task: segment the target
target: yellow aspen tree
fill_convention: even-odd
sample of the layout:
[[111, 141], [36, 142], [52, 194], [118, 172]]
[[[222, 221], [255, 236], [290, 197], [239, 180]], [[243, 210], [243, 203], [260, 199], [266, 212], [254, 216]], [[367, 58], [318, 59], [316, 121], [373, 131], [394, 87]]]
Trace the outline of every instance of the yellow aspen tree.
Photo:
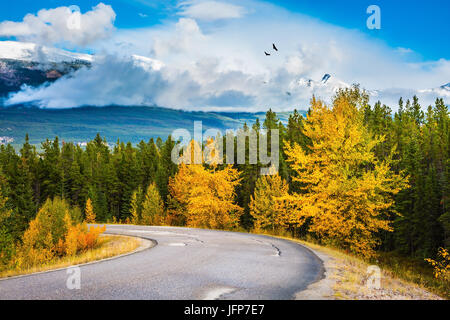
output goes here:
[[240, 180], [238, 171], [231, 166], [227, 166], [222, 170], [216, 170], [215, 166], [210, 170], [205, 168], [201, 165], [195, 164], [191, 165], [181, 164], [177, 175], [170, 182], [169, 187], [171, 199], [171, 213], [176, 215], [178, 221], [181, 221], [188, 226], [196, 227], [217, 228], [225, 229], [237, 226], [239, 218], [242, 213], [242, 208], [235, 204], [235, 189]]
[[86, 202], [85, 215], [85, 221], [88, 223], [95, 223], [96, 216], [94, 211], [93, 209], [92, 202], [90, 198], [88, 198]]
[[21, 240], [21, 244], [17, 248], [17, 252], [11, 264], [20, 269], [49, 262], [56, 256], [73, 255], [80, 251], [88, 248], [92, 248], [96, 245], [99, 234], [105, 231], [105, 227], [92, 227], [88, 229], [86, 223], [77, 223], [79, 212], [73, 208], [63, 199], [56, 197], [52, 200], [48, 199], [40, 209], [35, 218], [30, 223]]
[[[302, 188], [300, 192], [279, 199], [289, 203], [289, 212], [300, 225], [310, 219], [309, 230], [322, 240], [333, 243], [349, 251], [369, 257], [374, 255], [374, 249], [379, 242], [375, 234], [382, 230], [393, 231], [385, 215], [392, 208], [394, 195], [407, 186], [407, 178], [390, 170], [391, 160], [380, 161], [375, 156], [373, 148], [383, 141], [384, 137], [372, 135], [363, 122], [364, 101], [358, 88], [339, 91], [330, 109], [324, 103], [313, 98], [311, 102], [311, 110], [304, 127], [304, 133], [311, 141], [310, 149], [305, 151], [297, 143], [292, 146], [286, 144], [285, 150], [291, 167], [298, 174], [292, 179], [298, 182]], [[395, 150], [391, 150], [392, 156]]]
[[164, 211], [163, 202], [161, 198], [157, 187], [155, 183], [151, 183], [148, 187], [142, 204], [141, 219], [141, 223], [145, 225], [161, 224], [163, 217]]
[[434, 275], [436, 279], [443, 279], [441, 280], [450, 282], [450, 254], [448, 250], [444, 248], [440, 247], [438, 251], [437, 256], [437, 260], [434, 260], [429, 258], [425, 259], [434, 269]]
[[197, 141], [193, 140], [191, 140], [184, 150], [182, 155], [180, 159], [180, 163], [189, 164], [202, 164], [203, 162], [203, 154], [202, 149], [200, 145]]
[[277, 174], [272, 175], [262, 175], [256, 182], [254, 194], [251, 198], [249, 206], [252, 217], [255, 218], [255, 230], [268, 229], [274, 230], [278, 226], [282, 226], [285, 218], [285, 212], [286, 210], [282, 203], [276, 201], [277, 197], [283, 196], [288, 194], [288, 184]]
[[178, 170], [177, 174], [173, 177], [169, 177], [168, 189], [169, 193], [168, 198], [168, 223], [172, 225], [186, 225], [186, 216], [187, 206], [189, 198], [189, 192], [191, 175], [190, 170], [188, 166], [182, 163], [182, 164], [178, 166]]
[[237, 226], [242, 209], [234, 203], [235, 193], [235, 189], [239, 181], [239, 172], [230, 166], [225, 167], [223, 170], [207, 170], [200, 166], [193, 167], [194, 178], [188, 205], [188, 225], [199, 227], [226, 229]]
[[206, 141], [205, 149], [203, 153], [203, 158], [205, 163], [213, 167], [215, 169], [218, 165], [223, 163], [223, 156], [219, 150], [220, 150], [220, 146], [219, 144], [220, 140], [220, 136], [218, 136], [217, 139], [210, 137], [207, 138]]

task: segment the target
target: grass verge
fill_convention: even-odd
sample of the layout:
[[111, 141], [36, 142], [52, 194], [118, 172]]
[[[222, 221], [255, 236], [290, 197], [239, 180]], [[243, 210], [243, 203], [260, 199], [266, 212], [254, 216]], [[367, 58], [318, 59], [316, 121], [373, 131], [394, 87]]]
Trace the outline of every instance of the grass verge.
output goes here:
[[98, 245], [94, 248], [73, 256], [68, 256], [54, 259], [43, 265], [33, 267], [28, 269], [20, 270], [15, 269], [11, 270], [7, 270], [0, 272], [0, 278], [9, 277], [47, 271], [86, 263], [104, 259], [134, 251], [142, 245], [142, 240], [138, 238], [118, 235], [101, 235], [99, 238]]
[[[431, 300], [448, 299], [450, 294], [448, 285], [434, 278], [430, 270], [426, 269], [423, 265], [417, 265], [406, 259], [401, 260], [393, 255], [380, 254], [377, 262], [373, 262], [367, 261], [336, 248], [324, 246], [298, 239], [292, 237], [286, 233], [258, 233], [272, 236], [296, 242], [301, 244], [309, 248], [330, 258], [331, 259], [323, 259], [325, 267], [327, 271], [327, 281], [331, 286], [332, 292], [329, 296], [320, 298], [351, 300]], [[369, 265], [377, 265], [380, 269], [381, 273], [379, 289], [369, 289], [367, 283], [369, 278], [368, 269]]]

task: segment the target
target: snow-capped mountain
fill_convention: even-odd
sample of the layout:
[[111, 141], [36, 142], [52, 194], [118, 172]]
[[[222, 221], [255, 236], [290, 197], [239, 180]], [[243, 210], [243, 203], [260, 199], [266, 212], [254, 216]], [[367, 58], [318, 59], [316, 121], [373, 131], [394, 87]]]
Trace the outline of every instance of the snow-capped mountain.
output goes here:
[[[439, 87], [428, 89], [415, 90], [406, 88], [376, 89], [372, 89], [364, 88], [370, 98], [370, 101], [375, 102], [379, 100], [388, 102], [394, 104], [398, 101], [399, 97], [410, 98], [414, 95], [416, 95], [425, 101], [434, 101], [435, 97], [450, 98], [450, 82]], [[341, 88], [347, 88], [352, 87], [347, 83], [329, 74], [325, 74], [320, 81], [306, 78], [301, 78], [295, 81], [290, 84], [288, 94], [290, 95], [297, 90], [307, 90], [308, 93], [312, 94], [316, 94], [321, 97], [326, 96], [331, 96]]]
[[18, 91], [23, 85], [38, 86], [48, 82], [56, 81], [60, 77], [75, 71], [82, 67], [90, 66], [93, 59], [92, 55], [75, 53], [59, 49], [40, 46], [32, 43], [28, 43], [12, 41], [0, 41], [0, 98], [8, 95], [9, 93]]
[[302, 88], [308, 88], [312, 91], [320, 91], [335, 92], [341, 88], [349, 88], [350, 86], [349, 84], [334, 77], [329, 74], [325, 74], [320, 80], [316, 80], [304, 78], [301, 78], [291, 83], [290, 88], [291, 90], [299, 87]]
[[51, 48], [31, 43], [12, 41], [0, 41], [0, 59], [5, 59], [18, 60], [30, 62], [49, 63], [70, 62], [77, 61], [92, 62], [92, 56], [88, 54], [75, 53], [68, 51], [55, 48]]
[[140, 67], [147, 71], [152, 70], [160, 70], [164, 65], [164, 63], [158, 60], [143, 56], [137, 55], [132, 55], [132, 58], [135, 65]]
[[[76, 53], [60, 49], [41, 46], [31, 43], [12, 41], [0, 41], [0, 101], [10, 93], [19, 91], [23, 85], [34, 86], [38, 86], [48, 82], [52, 82], [65, 75], [69, 75], [82, 67], [91, 67], [94, 60], [95, 56], [87, 54]], [[133, 54], [130, 58], [134, 65], [148, 71], [155, 70], [159, 70], [164, 66], [163, 62], [147, 57]]]
[[428, 93], [435, 94], [442, 97], [450, 97], [450, 82], [448, 83], [443, 85], [436, 88], [427, 89], [421, 90], [418, 91], [421, 93]]

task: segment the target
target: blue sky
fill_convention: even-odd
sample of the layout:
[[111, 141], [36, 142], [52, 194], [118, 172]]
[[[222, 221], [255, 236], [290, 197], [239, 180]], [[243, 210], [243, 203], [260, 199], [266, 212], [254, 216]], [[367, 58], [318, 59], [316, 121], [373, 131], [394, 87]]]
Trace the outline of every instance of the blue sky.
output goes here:
[[[347, 0], [343, 1], [327, 0], [322, 1], [306, 0], [297, 1], [287, 0], [280, 0], [276, 2], [290, 9], [304, 13], [334, 24], [349, 28], [355, 28], [377, 38], [382, 39], [392, 46], [408, 48], [420, 53], [426, 59], [450, 58], [450, 43], [447, 33], [450, 28], [450, 1], [444, 0], [413, 1], [409, 0], [386, 0], [382, 1], [366, 0]], [[366, 28], [366, 18], [368, 14], [364, 15], [366, 8], [374, 3], [381, 8], [382, 26], [380, 30], [370, 30]]]
[[[279, 0], [271, 2], [294, 12], [299, 12], [332, 24], [361, 31], [374, 38], [384, 40], [389, 46], [412, 49], [424, 59], [450, 58], [450, 42], [447, 34], [450, 27], [450, 1], [444, 0], [412, 1], [408, 0], [347, 0], [343, 1], [329, 0]], [[150, 26], [174, 18], [174, 8], [177, 2], [173, 0], [110, 0], [103, 2], [112, 6], [117, 15], [115, 26], [119, 28], [137, 28]], [[52, 8], [60, 6], [78, 5], [83, 13], [100, 2], [96, 0], [14, 0], [14, 1], [0, 1], [0, 21], [5, 20], [20, 21], [26, 13], [34, 13], [43, 8]], [[381, 30], [369, 30], [366, 26], [366, 9], [371, 3], [379, 6], [381, 10], [382, 24]], [[140, 13], [147, 16], [143, 18]]]
[[[395, 0], [305, 0], [299, 1], [281, 0], [274, 2], [255, 0], [114, 0], [101, 2], [97, 1], [50, 0], [44, 1], [16, 0], [10, 2], [0, 1], [0, 40], [10, 39], [34, 43], [40, 48], [59, 48], [93, 54], [93, 68], [78, 72], [74, 77], [61, 79], [50, 85], [37, 88], [25, 88], [10, 97], [10, 103], [37, 102], [39, 106], [53, 108], [114, 104], [131, 105], [157, 105], [178, 109], [232, 111], [261, 111], [269, 107], [279, 111], [306, 108], [313, 94], [327, 102], [339, 88], [344, 88], [356, 83], [369, 92], [372, 102], [379, 100], [395, 109], [399, 98], [409, 99], [416, 94], [426, 107], [438, 97], [443, 97], [447, 104], [450, 100], [450, 86], [442, 86], [450, 82], [450, 43], [448, 39], [450, 2], [445, 0], [413, 1]], [[381, 30], [369, 30], [365, 24], [369, 16], [366, 12], [368, 5], [379, 5], [381, 12]], [[71, 5], [78, 5], [82, 11], [80, 29], [68, 28], [67, 21], [74, 17], [67, 7]], [[330, 79], [322, 83], [323, 74], [331, 74]], [[276, 43], [280, 51], [272, 50], [272, 43]]]

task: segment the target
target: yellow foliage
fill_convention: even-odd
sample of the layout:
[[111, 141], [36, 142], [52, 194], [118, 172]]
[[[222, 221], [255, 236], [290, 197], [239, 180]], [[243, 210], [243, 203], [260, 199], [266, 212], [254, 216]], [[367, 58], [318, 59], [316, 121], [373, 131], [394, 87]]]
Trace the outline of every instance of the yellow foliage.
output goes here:
[[140, 189], [139, 187], [138, 191], [134, 191], [132, 195], [131, 202], [131, 206], [130, 210], [131, 216], [131, 223], [134, 224], [138, 224], [140, 223], [139, 204], [138, 194], [140, 194]]
[[192, 140], [189, 143], [183, 151], [183, 153], [179, 160], [181, 164], [182, 163], [186, 165], [195, 164], [200, 164], [204, 163], [212, 166], [216, 166], [223, 163], [223, 156], [220, 150], [221, 150], [220, 145], [219, 146], [220, 141], [215, 139], [209, 136], [206, 140], [204, 151], [198, 141]]
[[64, 250], [65, 254], [70, 256], [76, 254], [78, 250], [79, 246], [79, 236], [82, 232], [81, 228], [81, 224], [73, 226], [69, 227], [64, 243]]
[[[22, 244], [19, 246], [17, 254], [13, 262], [18, 269], [25, 269], [37, 265], [41, 265], [51, 261], [55, 256], [73, 255], [83, 250], [94, 248], [97, 243], [99, 235], [105, 231], [105, 226], [101, 227], [92, 227], [88, 228], [86, 224], [74, 224], [71, 217], [71, 209], [64, 200], [56, 198], [52, 201], [49, 199], [39, 211], [35, 219], [31, 221], [22, 238]], [[65, 213], [61, 220], [61, 212]]]
[[106, 226], [90, 226], [89, 229], [85, 223], [83, 224], [78, 224], [69, 226], [67, 234], [65, 238], [64, 245], [65, 255], [73, 255], [79, 252], [94, 248], [97, 244], [99, 235], [106, 230]]
[[424, 259], [432, 265], [434, 269], [434, 275], [436, 279], [441, 279], [445, 281], [450, 281], [450, 254], [447, 249], [443, 248], [439, 248], [438, 255], [438, 259], [437, 261], [432, 259]]
[[161, 224], [164, 218], [164, 211], [163, 202], [161, 198], [157, 187], [155, 183], [151, 183], [148, 187], [142, 204], [141, 219], [141, 223], [145, 225], [156, 225]]
[[362, 110], [363, 106], [358, 106], [350, 100], [347, 92], [340, 92], [336, 97], [331, 108], [312, 98], [311, 111], [304, 126], [304, 134], [312, 140], [309, 149], [305, 151], [297, 143], [292, 146], [287, 144], [285, 150], [291, 166], [297, 173], [293, 180], [299, 182], [302, 187], [301, 192], [279, 198], [279, 201], [286, 201], [289, 206], [290, 220], [302, 225], [306, 220], [311, 220], [309, 231], [315, 233], [319, 238], [333, 241], [344, 248], [367, 257], [372, 256], [378, 240], [374, 235], [381, 230], [393, 231], [388, 221], [384, 216], [393, 204], [392, 196], [407, 186], [407, 179], [401, 174], [393, 174], [390, 169], [390, 160], [383, 162], [376, 159], [373, 148], [385, 139], [381, 137], [374, 137], [363, 123]]
[[88, 223], [95, 223], [96, 216], [94, 211], [93, 209], [92, 202], [90, 198], [88, 198], [86, 202], [85, 217], [85, 221]]
[[41, 221], [37, 219], [31, 221], [29, 227], [25, 232], [22, 238], [22, 244], [20, 247], [14, 260], [14, 264], [19, 268], [25, 268], [44, 263], [51, 260], [54, 256], [53, 240], [51, 232], [41, 233]]
[[223, 163], [223, 156], [220, 151], [221, 149], [219, 145], [220, 140], [216, 140], [213, 138], [209, 137], [206, 141], [205, 149], [203, 154], [205, 163], [213, 167], [215, 167], [218, 165]]
[[270, 228], [270, 229], [274, 230], [276, 226], [284, 226], [289, 224], [287, 216], [286, 208], [283, 201], [276, 201], [277, 197], [288, 195], [288, 184], [277, 174], [272, 175], [264, 175], [259, 178], [256, 183], [254, 194], [251, 198], [249, 206], [251, 215], [255, 218], [255, 229], [257, 230]]
[[201, 165], [189, 165], [181, 164], [177, 174], [169, 183], [169, 189], [172, 201], [171, 204], [171, 214], [177, 217], [173, 220], [180, 220], [179, 217], [184, 219], [187, 226], [197, 227], [218, 228], [231, 228], [236, 226], [243, 209], [234, 203], [235, 193], [235, 188], [239, 182], [239, 172], [231, 166], [227, 166], [222, 170], [210, 170], [206, 169]]
[[187, 164], [187, 165], [192, 164], [201, 164], [203, 161], [203, 153], [202, 148], [198, 142], [192, 139], [183, 151], [183, 155], [180, 159], [180, 163]]

